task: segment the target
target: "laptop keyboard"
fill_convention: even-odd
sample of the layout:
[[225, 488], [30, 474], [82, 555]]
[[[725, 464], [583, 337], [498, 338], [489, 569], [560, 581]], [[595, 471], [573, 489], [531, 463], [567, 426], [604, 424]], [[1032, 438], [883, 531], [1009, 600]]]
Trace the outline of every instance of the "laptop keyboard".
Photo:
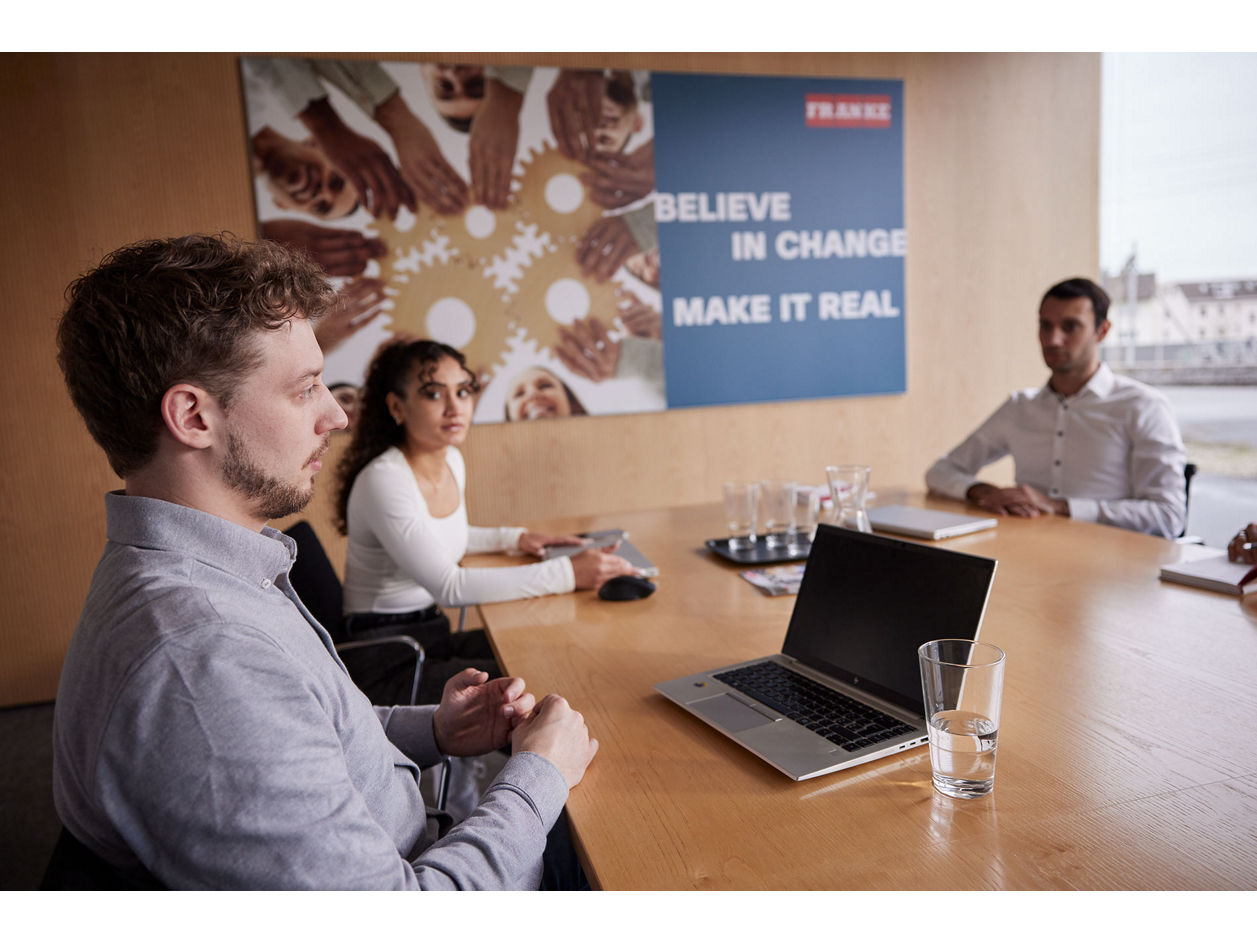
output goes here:
[[779, 712], [848, 751], [855, 751], [910, 731], [912, 727], [891, 716], [835, 691], [773, 661], [767, 661], [713, 675], [720, 681]]

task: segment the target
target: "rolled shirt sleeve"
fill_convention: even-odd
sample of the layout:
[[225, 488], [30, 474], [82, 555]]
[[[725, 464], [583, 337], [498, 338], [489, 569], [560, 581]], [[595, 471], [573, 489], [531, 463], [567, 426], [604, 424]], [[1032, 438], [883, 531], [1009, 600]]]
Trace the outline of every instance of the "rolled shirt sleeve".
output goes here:
[[969, 488], [979, 481], [977, 474], [982, 468], [1010, 454], [1010, 446], [1005, 432], [1017, 403], [1010, 398], [961, 443], [936, 461], [926, 473], [926, 484], [929, 489], [948, 497], [964, 500]]

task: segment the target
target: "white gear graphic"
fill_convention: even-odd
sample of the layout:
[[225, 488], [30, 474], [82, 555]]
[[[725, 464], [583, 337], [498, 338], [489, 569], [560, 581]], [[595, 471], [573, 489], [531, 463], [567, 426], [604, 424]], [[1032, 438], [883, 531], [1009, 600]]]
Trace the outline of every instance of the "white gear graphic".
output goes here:
[[558, 327], [592, 314], [609, 327], [618, 316], [620, 304], [624, 296], [622, 289], [613, 281], [598, 283], [583, 274], [570, 251], [558, 251], [534, 260], [521, 274], [516, 292], [509, 298], [508, 315], [513, 326], [522, 327], [541, 349], [552, 349], [558, 341]]
[[391, 331], [432, 339], [450, 344], [465, 354], [469, 368], [483, 378], [500, 362], [507, 348], [507, 341], [518, 330], [510, 325], [503, 309], [505, 298], [481, 270], [458, 260], [453, 260], [413, 275], [399, 275], [386, 285], [385, 291], [393, 300]]
[[548, 232], [556, 243], [575, 242], [603, 215], [602, 209], [591, 200], [588, 188], [579, 177], [590, 169], [578, 161], [566, 157], [553, 145], [547, 144], [539, 149], [532, 149], [522, 159], [522, 186], [516, 197], [522, 214], [526, 220], [537, 224], [541, 231]]

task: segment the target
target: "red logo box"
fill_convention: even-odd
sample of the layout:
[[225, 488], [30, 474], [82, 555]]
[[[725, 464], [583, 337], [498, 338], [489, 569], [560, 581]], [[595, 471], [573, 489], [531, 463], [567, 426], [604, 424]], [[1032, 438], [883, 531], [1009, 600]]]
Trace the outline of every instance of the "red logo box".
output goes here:
[[890, 128], [892, 119], [890, 96], [873, 95], [805, 94], [805, 122], [807, 127], [880, 128]]

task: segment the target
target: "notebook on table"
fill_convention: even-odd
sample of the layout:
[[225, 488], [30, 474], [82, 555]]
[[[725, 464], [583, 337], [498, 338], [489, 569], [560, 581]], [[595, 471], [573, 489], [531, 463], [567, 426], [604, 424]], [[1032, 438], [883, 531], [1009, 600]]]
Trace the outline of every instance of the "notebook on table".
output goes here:
[[932, 540], [939, 540], [997, 527], [997, 519], [901, 505], [889, 505], [870, 508], [868, 512], [869, 521], [874, 530]]
[[996, 565], [994, 560], [820, 524], [780, 653], [657, 684], [654, 689], [794, 779], [802, 780], [864, 763], [925, 743], [928, 739], [917, 654], [919, 645], [938, 638], [977, 639]]
[[1257, 566], [1239, 562], [1230, 562], [1225, 551], [1192, 560], [1164, 565], [1160, 571], [1160, 580], [1194, 586], [1233, 595], [1241, 596], [1248, 592], [1257, 591]]

